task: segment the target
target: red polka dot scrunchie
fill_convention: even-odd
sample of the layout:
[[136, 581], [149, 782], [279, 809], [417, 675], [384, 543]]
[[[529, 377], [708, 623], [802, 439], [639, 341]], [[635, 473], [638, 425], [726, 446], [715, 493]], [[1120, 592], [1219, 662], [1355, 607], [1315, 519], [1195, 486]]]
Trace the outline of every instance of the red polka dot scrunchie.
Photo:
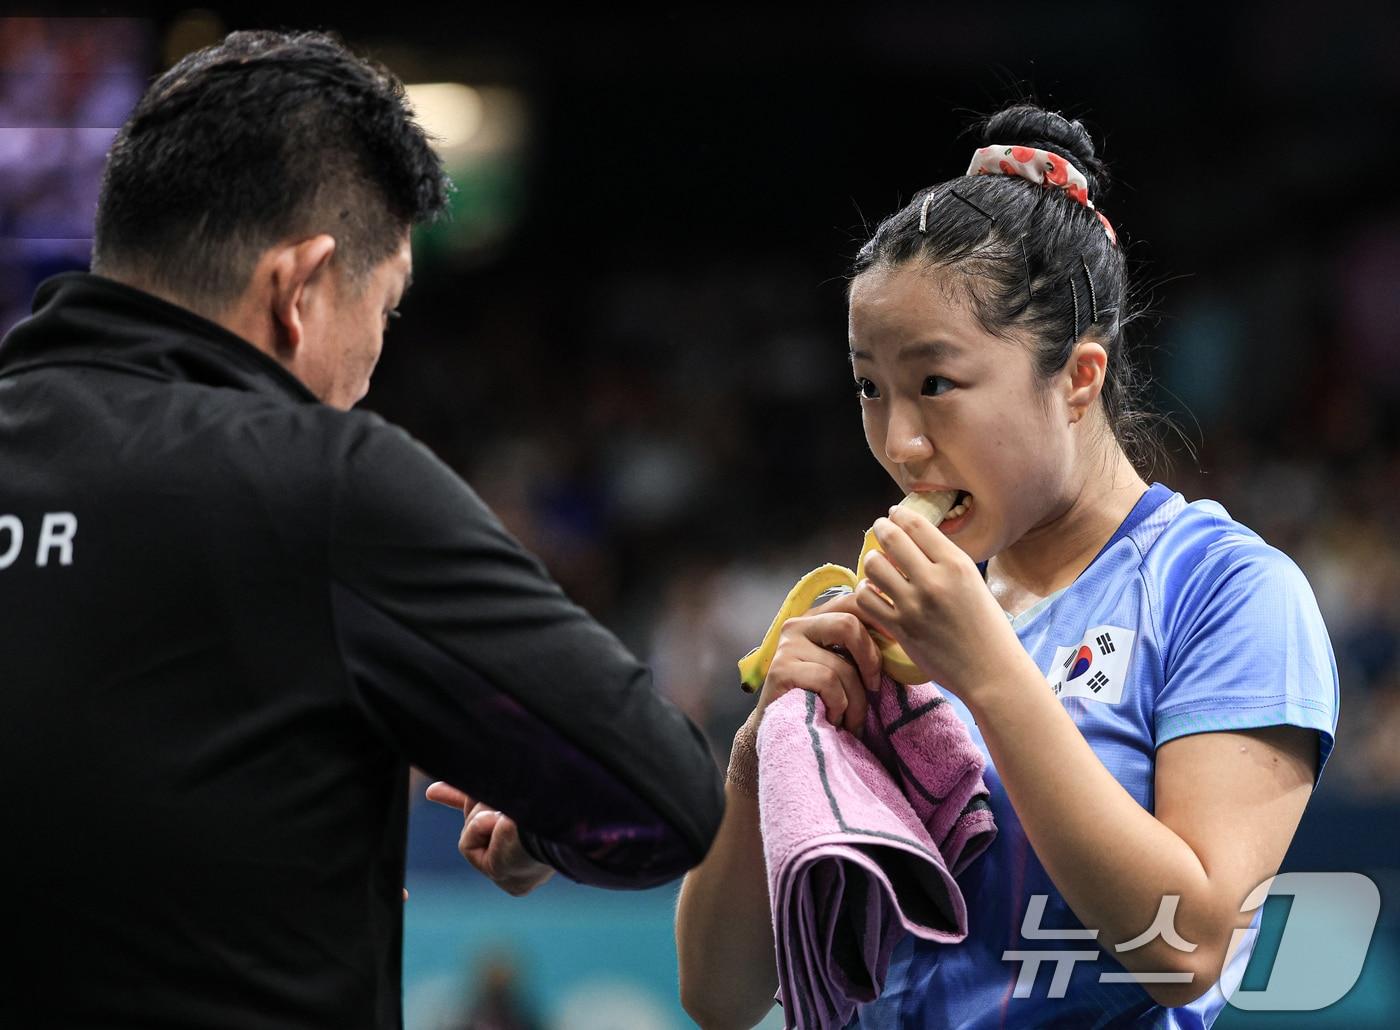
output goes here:
[[1108, 220], [1095, 206], [1088, 196], [1088, 182], [1082, 172], [1059, 155], [1044, 150], [1023, 146], [992, 145], [976, 149], [966, 175], [1001, 174], [1021, 177], [1046, 188], [1059, 188], [1080, 204], [1095, 213], [1112, 244], [1117, 245], [1116, 234]]

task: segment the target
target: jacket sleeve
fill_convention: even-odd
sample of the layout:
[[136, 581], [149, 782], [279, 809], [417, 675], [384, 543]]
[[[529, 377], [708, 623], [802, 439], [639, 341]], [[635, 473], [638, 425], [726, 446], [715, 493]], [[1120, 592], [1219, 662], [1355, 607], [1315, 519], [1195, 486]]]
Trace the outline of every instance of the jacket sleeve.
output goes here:
[[566, 597], [537, 561], [510, 536], [472, 490], [428, 451], [401, 431], [366, 417], [339, 462], [330, 545], [332, 605], [338, 641], [355, 699], [394, 747], [414, 764], [511, 816], [521, 828], [527, 849], [571, 878], [602, 887], [645, 887], [671, 880], [701, 860], [717, 832], [724, 802], [720, 776], [701, 733], [677, 709], [654, 692], [649, 672], [617, 639]]

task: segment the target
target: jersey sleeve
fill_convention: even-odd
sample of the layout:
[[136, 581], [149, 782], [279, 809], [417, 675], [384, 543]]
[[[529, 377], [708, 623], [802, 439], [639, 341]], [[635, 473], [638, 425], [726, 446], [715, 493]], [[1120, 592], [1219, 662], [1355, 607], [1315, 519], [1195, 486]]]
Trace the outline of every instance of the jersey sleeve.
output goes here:
[[1174, 600], [1170, 598], [1164, 684], [1155, 707], [1155, 744], [1159, 747], [1171, 739], [1195, 733], [1292, 725], [1316, 731], [1318, 738], [1317, 778], [1332, 750], [1339, 706], [1338, 674], [1331, 644], [1312, 589], [1300, 569], [1284, 554], [1255, 538], [1231, 544], [1217, 555], [1205, 557]]
[[654, 690], [649, 672], [615, 637], [571, 601], [462, 480], [408, 435], [375, 420], [348, 445], [336, 494], [331, 545], [332, 603], [338, 640], [355, 702], [406, 759], [514, 818], [530, 851], [575, 880], [602, 886], [645, 887], [671, 879], [701, 861], [717, 831], [724, 803], [719, 773], [703, 737], [688, 719]]

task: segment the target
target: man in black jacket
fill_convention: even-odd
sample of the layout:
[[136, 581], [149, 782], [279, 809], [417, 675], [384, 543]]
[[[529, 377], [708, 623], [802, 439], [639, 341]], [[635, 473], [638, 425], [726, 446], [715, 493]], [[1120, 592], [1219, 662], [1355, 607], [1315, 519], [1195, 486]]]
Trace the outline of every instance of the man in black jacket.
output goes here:
[[317, 34], [240, 33], [184, 60], [155, 82], [113, 144], [99, 204], [93, 274], [62, 275], [39, 288], [34, 314], [0, 342], [0, 793], [6, 825], [0, 918], [13, 945], [0, 969], [0, 1026], [382, 1027], [399, 1025], [407, 768], [411, 761], [466, 793], [436, 787], [472, 809], [463, 852], [503, 887], [520, 894], [557, 869], [582, 882], [618, 888], [663, 883], [701, 860], [723, 810], [719, 776], [695, 727], [653, 692], [646, 668], [564, 595], [461, 480], [407, 435], [372, 415], [348, 410], [365, 393], [387, 322], [410, 279], [409, 228], [443, 208], [447, 184], [393, 77]]

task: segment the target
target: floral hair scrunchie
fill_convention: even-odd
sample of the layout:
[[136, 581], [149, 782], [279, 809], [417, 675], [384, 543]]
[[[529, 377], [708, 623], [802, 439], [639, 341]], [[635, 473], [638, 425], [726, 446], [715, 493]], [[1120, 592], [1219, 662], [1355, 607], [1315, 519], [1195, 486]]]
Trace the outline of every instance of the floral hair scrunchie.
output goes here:
[[1117, 247], [1116, 234], [1107, 218], [1097, 210], [1088, 196], [1088, 182], [1083, 173], [1060, 155], [1040, 149], [1024, 146], [989, 145], [976, 150], [967, 171], [966, 175], [1002, 174], [1020, 177], [1045, 187], [1061, 189], [1074, 200], [1094, 213], [1102, 225], [1111, 243]]

